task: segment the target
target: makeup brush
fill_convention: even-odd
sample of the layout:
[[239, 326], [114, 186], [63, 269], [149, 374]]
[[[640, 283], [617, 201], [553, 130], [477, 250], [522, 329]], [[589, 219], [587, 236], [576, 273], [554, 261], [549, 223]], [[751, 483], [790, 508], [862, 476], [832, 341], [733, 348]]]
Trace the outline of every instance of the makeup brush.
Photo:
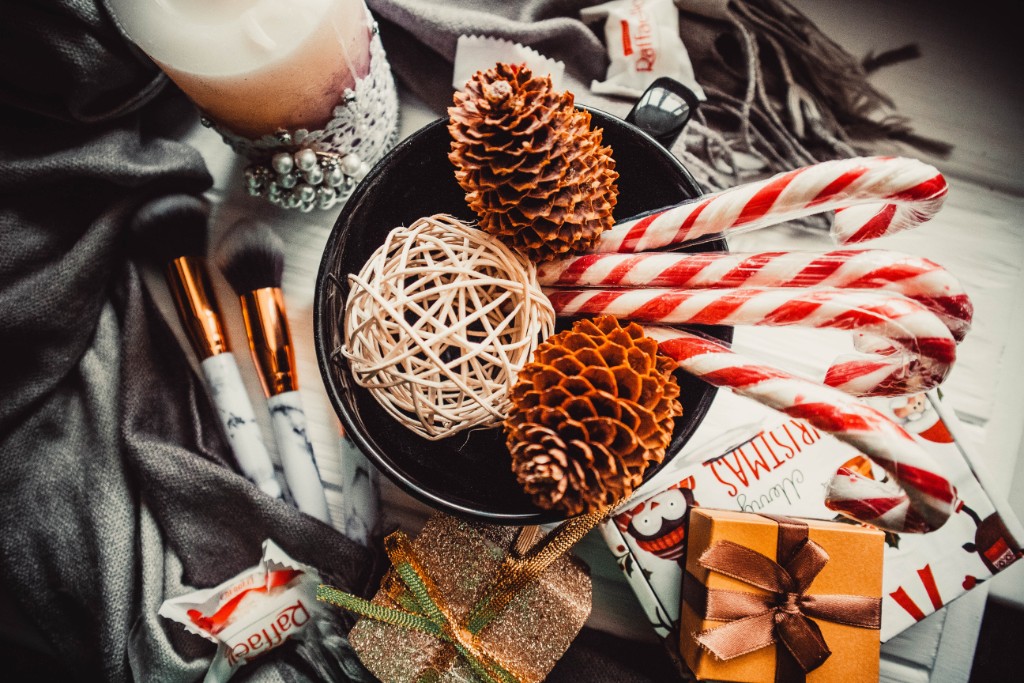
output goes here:
[[287, 484], [299, 509], [322, 521], [331, 523], [323, 486], [307, 434], [306, 418], [298, 388], [294, 353], [281, 285], [284, 262], [283, 242], [267, 224], [244, 218], [236, 222], [226, 233], [216, 249], [216, 263], [239, 297], [250, 348], [268, 403], [277, 444]]
[[282, 497], [282, 489], [275, 477], [274, 466], [263, 441], [253, 408], [223, 327], [220, 314], [203, 258], [208, 212], [206, 203], [191, 195], [177, 194], [155, 200], [144, 206], [133, 219], [133, 231], [140, 244], [144, 243], [147, 253], [164, 267], [164, 275], [175, 302], [180, 320], [196, 355], [241, 472], [266, 493], [277, 498]]
[[379, 476], [377, 471], [369, 462], [346, 432], [343, 426], [339, 423], [341, 451], [342, 505], [345, 535], [366, 547], [370, 547], [376, 538], [380, 528], [381, 509], [379, 495]]

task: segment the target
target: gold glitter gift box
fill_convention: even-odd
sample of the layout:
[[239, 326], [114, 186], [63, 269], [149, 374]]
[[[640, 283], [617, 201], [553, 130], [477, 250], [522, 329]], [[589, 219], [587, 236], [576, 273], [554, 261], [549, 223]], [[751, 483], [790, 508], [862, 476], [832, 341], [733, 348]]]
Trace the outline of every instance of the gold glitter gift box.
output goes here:
[[[435, 604], [443, 615], [434, 620], [451, 624], [436, 634], [418, 630], [416, 625], [387, 623], [387, 615], [361, 619], [350, 632], [350, 642], [367, 669], [386, 683], [411, 683], [427, 680], [439, 683], [459, 683], [482, 680], [527, 683], [543, 680], [573, 641], [591, 611], [592, 588], [588, 567], [565, 551], [566, 543], [550, 554], [555, 558], [534, 577], [509, 592], [498, 576], [508, 565], [516, 543], [518, 528], [470, 523], [457, 518], [439, 514], [431, 517], [417, 538], [410, 542], [399, 534], [388, 537], [388, 551], [393, 564], [372, 602], [388, 615], [407, 613], [413, 622], [418, 615], [425, 622]], [[493, 618], [485, 617], [486, 625], [479, 628], [480, 605], [502, 593], [512, 597], [504, 609], [499, 606]], [[425, 579], [425, 596], [410, 587], [409, 571], [416, 575], [412, 580]], [[330, 594], [320, 597], [340, 605]]]

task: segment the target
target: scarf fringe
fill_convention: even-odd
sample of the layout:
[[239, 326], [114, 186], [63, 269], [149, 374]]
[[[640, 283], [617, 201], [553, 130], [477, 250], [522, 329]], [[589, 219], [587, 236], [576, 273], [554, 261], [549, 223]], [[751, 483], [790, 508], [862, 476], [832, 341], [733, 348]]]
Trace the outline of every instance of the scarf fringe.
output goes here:
[[[701, 23], [719, 33], [713, 43], [724, 78], [701, 80], [708, 98], [699, 109], [678, 150], [699, 181], [712, 189], [721, 189], [758, 177], [826, 160], [869, 154], [897, 142], [939, 157], [949, 155], [951, 145], [915, 134], [906, 118], [893, 113], [893, 101], [868, 82], [868, 75], [878, 69], [921, 56], [917, 45], [907, 45], [857, 60], [817, 28], [814, 23], [785, 0], [676, 0], [681, 10], [705, 18], [689, 25], [695, 30]], [[801, 226], [819, 229], [828, 225], [827, 217], [817, 216], [801, 221]]]

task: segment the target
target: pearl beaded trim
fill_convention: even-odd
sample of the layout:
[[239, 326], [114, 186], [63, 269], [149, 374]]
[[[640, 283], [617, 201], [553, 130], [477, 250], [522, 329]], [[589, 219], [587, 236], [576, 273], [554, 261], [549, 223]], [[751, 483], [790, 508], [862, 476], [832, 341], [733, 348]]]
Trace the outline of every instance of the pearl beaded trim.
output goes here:
[[233, 150], [255, 162], [246, 167], [244, 175], [247, 190], [251, 195], [264, 197], [276, 206], [308, 212], [315, 208], [328, 209], [345, 200], [374, 163], [392, 147], [397, 137], [398, 121], [398, 100], [394, 80], [374, 21], [370, 49], [370, 68], [366, 77], [357, 80], [355, 87], [344, 91], [344, 103], [335, 108], [332, 120], [319, 130], [283, 130], [255, 139], [238, 136], [204, 117], [203, 124], [217, 131]]

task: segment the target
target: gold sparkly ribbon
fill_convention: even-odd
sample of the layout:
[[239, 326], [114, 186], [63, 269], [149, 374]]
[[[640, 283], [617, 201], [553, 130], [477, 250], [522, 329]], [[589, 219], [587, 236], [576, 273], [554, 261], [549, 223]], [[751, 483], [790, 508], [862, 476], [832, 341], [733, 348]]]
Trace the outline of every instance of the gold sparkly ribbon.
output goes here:
[[[522, 589], [537, 579], [552, 562], [567, 551], [606, 516], [608, 508], [568, 520], [526, 551], [522, 551], [518, 543], [505, 557], [489, 587], [470, 612], [464, 623], [454, 618], [448, 602], [419, 563], [408, 537], [403, 532], [395, 532], [385, 538], [385, 548], [396, 574], [408, 590], [411, 599], [398, 600], [404, 609], [379, 605], [326, 585], [318, 586], [317, 598], [362, 616], [410, 630], [426, 633], [452, 646], [458, 655], [464, 658], [478, 677], [486, 683], [520, 683], [524, 679], [488, 652], [479, 639], [479, 633], [500, 614]], [[388, 591], [395, 597], [395, 591]]]

